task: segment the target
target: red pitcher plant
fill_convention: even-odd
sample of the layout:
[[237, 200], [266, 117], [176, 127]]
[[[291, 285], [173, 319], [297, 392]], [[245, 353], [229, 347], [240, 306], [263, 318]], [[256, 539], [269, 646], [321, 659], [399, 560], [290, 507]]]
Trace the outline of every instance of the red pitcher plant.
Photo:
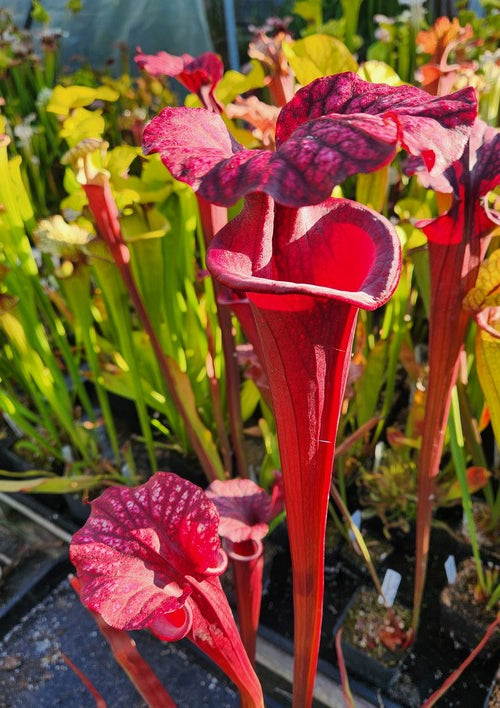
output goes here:
[[158, 472], [144, 484], [136, 488], [116, 487], [108, 489], [91, 504], [91, 514], [84, 527], [73, 536], [69, 557], [77, 570], [80, 597], [83, 603], [101, 616], [108, 625], [119, 630], [133, 630], [147, 628], [163, 641], [175, 641], [187, 637], [216, 663], [239, 688], [243, 708], [263, 708], [262, 690], [241, 641], [228, 602], [217, 577], [226, 570], [227, 556], [221, 548], [218, 532], [219, 518], [215, 507], [200, 488], [172, 473]]
[[371, 172], [390, 162], [401, 146], [420, 159], [430, 175], [439, 175], [462, 154], [477, 110], [472, 88], [441, 98], [433, 98], [416, 87], [371, 84], [350, 73], [318, 79], [299, 91], [278, 115], [275, 151], [245, 149], [231, 137], [220, 116], [202, 109], [166, 108], [144, 129], [144, 152], [157, 152], [175, 177], [188, 183], [206, 200], [226, 207], [245, 196], [244, 210], [213, 238], [207, 256], [207, 266], [217, 281], [249, 297], [260, 339], [275, 414], [282, 468], [294, 582], [294, 707], [311, 705], [317, 661], [322, 617], [324, 541], [330, 481], [340, 407], [345, 387], [358, 308], [375, 309], [387, 301], [396, 287], [400, 268], [400, 243], [391, 222], [373, 211], [349, 200], [329, 198], [334, 186], [357, 172]]
[[283, 510], [283, 504], [281, 480], [276, 482], [270, 495], [250, 479], [233, 479], [224, 481], [214, 480], [206, 490], [206, 495], [212, 500], [220, 516], [219, 533], [223, 540], [223, 545], [232, 564], [236, 597], [240, 635], [250, 660], [255, 665], [256, 645], [261, 603], [264, 561], [263, 540], [269, 530], [268, 523]]
[[479, 267], [486, 254], [491, 234], [498, 222], [498, 216], [487, 208], [486, 194], [500, 183], [500, 132], [478, 119], [474, 124], [470, 139], [461, 158], [453, 163], [442, 175], [421, 177], [424, 183], [442, 194], [451, 195], [451, 207], [439, 217], [419, 224], [427, 236], [430, 266], [429, 359], [429, 375], [426, 408], [419, 461], [419, 478], [417, 532], [414, 628], [417, 628], [425, 580], [430, 539], [430, 526], [436, 478], [438, 474], [451, 401], [452, 390], [457, 378], [460, 358], [471, 311], [464, 308], [463, 301], [468, 291], [475, 285]]

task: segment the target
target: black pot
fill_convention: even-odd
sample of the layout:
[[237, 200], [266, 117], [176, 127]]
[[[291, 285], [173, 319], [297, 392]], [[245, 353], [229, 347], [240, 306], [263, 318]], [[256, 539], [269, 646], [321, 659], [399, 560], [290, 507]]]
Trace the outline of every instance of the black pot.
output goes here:
[[[368, 596], [376, 596], [377, 592], [362, 586], [355, 592], [335, 626], [333, 632], [334, 638], [341, 627], [344, 631], [341, 641], [342, 652], [347, 669], [364, 680], [383, 690], [388, 689], [400, 672], [402, 665], [409, 652], [409, 648], [397, 653], [392, 652], [384, 647], [381, 647], [378, 657], [361, 647], [354, 644], [346, 632], [349, 625], [349, 620], [353, 613], [363, 613], [364, 599]], [[394, 610], [397, 616], [407, 609], [395, 602]]]
[[[456, 640], [465, 647], [471, 650], [480, 642], [495, 616], [495, 610], [487, 611], [477, 607], [471, 598], [464, 602], [459, 601], [463, 594], [462, 589], [476, 582], [476, 573], [474, 560], [470, 558], [460, 564], [456, 580], [452, 585], [447, 585], [440, 594], [440, 611], [442, 624]], [[496, 632], [490, 639], [483, 651], [483, 656], [491, 656], [496, 652], [500, 651], [500, 632]]]
[[2, 500], [0, 507], [3, 533], [1, 546], [2, 556], [0, 564], [0, 637], [18, 622], [22, 616], [47, 594], [71, 569], [68, 556], [67, 538], [64, 531], [54, 528], [52, 533], [50, 520], [45, 526], [41, 526], [34, 518], [34, 512], [20, 504], [18, 498], [12, 498], [13, 506]]

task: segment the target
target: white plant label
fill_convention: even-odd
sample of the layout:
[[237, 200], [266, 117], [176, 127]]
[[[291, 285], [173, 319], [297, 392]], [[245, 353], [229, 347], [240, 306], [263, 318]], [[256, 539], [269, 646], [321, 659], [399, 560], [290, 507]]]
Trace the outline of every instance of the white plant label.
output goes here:
[[454, 583], [456, 579], [457, 573], [456, 561], [453, 555], [449, 555], [444, 564], [447, 580], [450, 585]]
[[132, 473], [130, 467], [127, 463], [123, 463], [122, 467], [121, 468], [121, 475], [127, 478], [132, 478]]
[[374, 461], [373, 468], [375, 472], [380, 465], [383, 455], [385, 449], [385, 445], [383, 441], [381, 441], [376, 444], [374, 451]]
[[71, 447], [68, 445], [64, 445], [61, 450], [62, 455], [65, 462], [69, 463], [73, 463], [74, 459]]
[[379, 604], [384, 604], [384, 596], [388, 607], [392, 607], [396, 598], [400, 583], [402, 578], [401, 574], [394, 570], [389, 568], [385, 574], [382, 585], [383, 598], [381, 594], [378, 599]]
[[[351, 516], [351, 520], [358, 530], [359, 530], [361, 523], [362, 518], [361, 517], [361, 512], [358, 508], [358, 510], [354, 511], [352, 515]], [[351, 541], [355, 541], [355, 536], [352, 530], [350, 530], [349, 533], [349, 537]]]

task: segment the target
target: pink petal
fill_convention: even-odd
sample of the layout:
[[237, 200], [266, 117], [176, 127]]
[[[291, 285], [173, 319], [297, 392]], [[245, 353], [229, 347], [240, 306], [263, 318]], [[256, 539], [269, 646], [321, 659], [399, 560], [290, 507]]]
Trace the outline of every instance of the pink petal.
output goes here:
[[152, 76], [168, 76], [175, 77], [183, 71], [186, 62], [194, 59], [189, 55], [177, 56], [161, 51], [153, 55], [143, 54], [138, 47], [138, 54], [133, 58], [140, 68]]
[[138, 47], [138, 53], [134, 59], [140, 68], [153, 76], [168, 76], [177, 78], [187, 89], [196, 94], [202, 86], [207, 85], [214, 86], [223, 77], [224, 67], [221, 58], [212, 52], [206, 52], [197, 57], [193, 57], [188, 54], [177, 56], [161, 51], [153, 55], [144, 54]]
[[413, 155], [418, 156], [431, 174], [438, 175], [462, 154], [477, 112], [474, 89], [465, 89], [449, 96], [435, 99], [416, 87], [393, 87], [365, 82], [355, 75], [348, 73], [316, 80], [299, 92], [279, 113], [277, 127], [277, 151], [246, 150], [232, 140], [221, 119], [209, 118], [201, 112], [188, 109], [166, 109], [145, 128], [144, 152], [159, 152], [165, 164], [175, 177], [190, 184], [206, 200], [222, 206], [229, 206], [248, 193], [261, 191], [271, 196], [280, 204], [297, 207], [321, 202], [328, 198], [334, 186], [354, 174], [374, 171], [393, 160], [400, 145]]
[[153, 76], [159, 76], [163, 75], [175, 77], [189, 91], [198, 95], [205, 107], [216, 112], [221, 112], [222, 108], [213, 95], [214, 88], [223, 76], [224, 68], [221, 58], [212, 52], [206, 52], [195, 58], [185, 53], [180, 57], [169, 54], [165, 52], [160, 52], [155, 55], [144, 55], [138, 50], [135, 60], [139, 67]]
[[176, 108], [167, 107], [145, 127], [143, 138], [143, 149], [145, 153], [159, 152], [165, 165], [176, 178], [187, 183], [197, 190], [203, 177], [220, 162], [241, 151], [248, 153], [232, 139], [221, 117], [204, 109]]
[[397, 131], [394, 125], [375, 116], [336, 117], [335, 121], [325, 118], [300, 127], [276, 154], [265, 150], [246, 150], [232, 140], [220, 116], [202, 109], [166, 108], [145, 129], [143, 137], [144, 153], [159, 152], [164, 163], [175, 178], [188, 183], [207, 201], [223, 206], [229, 206], [250, 192], [262, 191], [272, 196], [281, 204], [295, 206], [321, 202], [329, 196], [334, 186], [358, 171], [373, 171], [390, 161], [395, 153], [397, 145]]
[[393, 87], [383, 84], [372, 84], [351, 73], [344, 73], [329, 77], [320, 78], [298, 91], [294, 97], [282, 110], [278, 118], [276, 133], [277, 146], [289, 139], [298, 126], [305, 122], [325, 116], [338, 118], [338, 114], [347, 115], [357, 114], [380, 116], [396, 125], [398, 129], [398, 138], [406, 150], [415, 155], [423, 155], [434, 164], [433, 172], [437, 174], [462, 154], [477, 112], [477, 100], [474, 90], [470, 87], [444, 97], [432, 98], [423, 90], [410, 86]]
[[351, 174], [376, 170], [389, 162], [394, 156], [397, 146], [397, 131], [394, 125], [372, 116], [354, 116], [347, 119], [340, 115], [333, 120], [326, 117], [300, 126], [284, 144], [274, 153], [261, 150], [244, 150], [214, 165], [200, 182], [199, 191], [204, 198], [215, 203], [229, 205], [249, 193], [261, 191], [273, 197], [278, 203], [288, 206], [299, 206], [321, 202], [329, 197], [335, 185], [340, 183]]
[[219, 534], [234, 543], [251, 540], [256, 541], [261, 539], [267, 534], [271, 500], [266, 491], [249, 479], [232, 479], [225, 481], [217, 480], [211, 483], [205, 492], [217, 508], [220, 517]]
[[209, 86], [213, 89], [223, 76], [224, 70], [223, 62], [220, 57], [212, 52], [206, 52], [198, 57], [192, 58], [185, 62], [183, 70], [177, 78], [187, 89], [193, 93], [198, 93], [202, 86]]

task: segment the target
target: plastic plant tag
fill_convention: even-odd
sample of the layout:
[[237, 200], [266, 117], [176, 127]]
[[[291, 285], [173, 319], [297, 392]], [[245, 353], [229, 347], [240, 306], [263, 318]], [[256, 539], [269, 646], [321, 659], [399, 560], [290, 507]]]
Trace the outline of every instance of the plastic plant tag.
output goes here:
[[453, 555], [449, 555], [446, 560], [444, 564], [447, 580], [450, 585], [454, 583], [456, 579], [457, 573], [456, 561]]
[[385, 444], [381, 441], [376, 444], [374, 451], [374, 461], [373, 468], [375, 472], [380, 466], [385, 449]]
[[121, 467], [121, 468], [120, 472], [123, 477], [127, 478], [132, 479], [133, 477], [132, 471], [130, 466], [126, 461]]
[[[359, 529], [360, 527], [362, 518], [361, 517], [361, 512], [359, 509], [355, 510], [351, 516], [351, 520], [354, 525]], [[352, 542], [355, 542], [355, 536], [352, 530], [350, 530], [349, 533], [349, 537]]]
[[61, 448], [61, 452], [64, 460], [68, 463], [73, 463], [74, 459], [71, 447], [69, 445], [65, 445]]
[[384, 597], [387, 607], [392, 607], [396, 598], [397, 593], [402, 578], [401, 574], [390, 568], [386, 571], [382, 585], [382, 590], [383, 596], [379, 594], [378, 600], [379, 604], [384, 604]]

